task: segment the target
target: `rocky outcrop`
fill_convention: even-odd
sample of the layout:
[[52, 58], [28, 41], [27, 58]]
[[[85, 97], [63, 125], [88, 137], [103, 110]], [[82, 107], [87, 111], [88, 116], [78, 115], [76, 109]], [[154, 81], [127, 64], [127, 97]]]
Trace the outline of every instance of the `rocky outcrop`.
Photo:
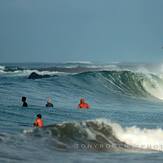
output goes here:
[[37, 72], [33, 72], [29, 75], [28, 79], [35, 79], [48, 78], [53, 76], [50, 75], [42, 75], [35, 73]]

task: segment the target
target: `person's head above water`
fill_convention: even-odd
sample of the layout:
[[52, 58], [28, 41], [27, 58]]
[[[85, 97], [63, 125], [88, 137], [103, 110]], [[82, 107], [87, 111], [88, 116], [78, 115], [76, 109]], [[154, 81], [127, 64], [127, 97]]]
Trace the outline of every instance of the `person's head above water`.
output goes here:
[[37, 114], [37, 118], [40, 118], [41, 120], [42, 116], [41, 114]]
[[51, 103], [52, 101], [50, 97], [48, 97], [47, 103]]
[[24, 96], [22, 98], [23, 105], [21, 106], [25, 107], [29, 106], [28, 105], [26, 101], [27, 98]]
[[24, 95], [22, 98], [22, 102], [26, 102], [26, 97]]
[[49, 97], [47, 101], [46, 107], [53, 107], [52, 101], [50, 97]]

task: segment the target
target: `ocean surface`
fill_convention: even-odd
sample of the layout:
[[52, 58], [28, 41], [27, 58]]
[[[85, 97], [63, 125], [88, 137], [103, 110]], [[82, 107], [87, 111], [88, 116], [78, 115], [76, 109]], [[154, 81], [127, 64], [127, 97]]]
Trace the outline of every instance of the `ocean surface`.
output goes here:
[[[163, 159], [163, 64], [141, 64], [115, 63], [99, 65], [87, 62], [74, 63], [50, 64], [46, 63], [16, 64], [0, 64], [0, 163], [41, 163], [45, 162], [50, 163], [108, 163], [127, 162], [138, 163], [136, 162], [149, 163], [158, 162], [162, 163]], [[38, 113], [42, 114], [45, 127], [39, 129], [33, 127], [33, 123]], [[83, 98], [91, 105], [91, 109], [78, 109], [79, 98]], [[22, 95], [27, 97], [28, 108], [23, 108], [21, 100]], [[45, 105], [50, 96], [55, 108], [46, 108]], [[30, 75], [35, 72], [34, 76]]]

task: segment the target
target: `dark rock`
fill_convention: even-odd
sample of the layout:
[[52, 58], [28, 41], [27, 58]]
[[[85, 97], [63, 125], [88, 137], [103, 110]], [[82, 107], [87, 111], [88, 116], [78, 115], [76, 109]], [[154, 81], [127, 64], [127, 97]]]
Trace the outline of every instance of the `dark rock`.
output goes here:
[[48, 78], [52, 76], [48, 75], [40, 75], [35, 72], [33, 72], [29, 75], [28, 79], [35, 79]]

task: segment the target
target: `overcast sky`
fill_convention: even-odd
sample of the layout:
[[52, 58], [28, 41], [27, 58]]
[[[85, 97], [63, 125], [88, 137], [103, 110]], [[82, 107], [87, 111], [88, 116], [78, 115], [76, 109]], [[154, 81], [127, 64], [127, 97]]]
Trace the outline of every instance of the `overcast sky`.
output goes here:
[[163, 49], [161, 48], [163, 45], [163, 0], [0, 0], [0, 62], [58, 62], [81, 61], [89, 61], [101, 63], [120, 62], [163, 62]]

